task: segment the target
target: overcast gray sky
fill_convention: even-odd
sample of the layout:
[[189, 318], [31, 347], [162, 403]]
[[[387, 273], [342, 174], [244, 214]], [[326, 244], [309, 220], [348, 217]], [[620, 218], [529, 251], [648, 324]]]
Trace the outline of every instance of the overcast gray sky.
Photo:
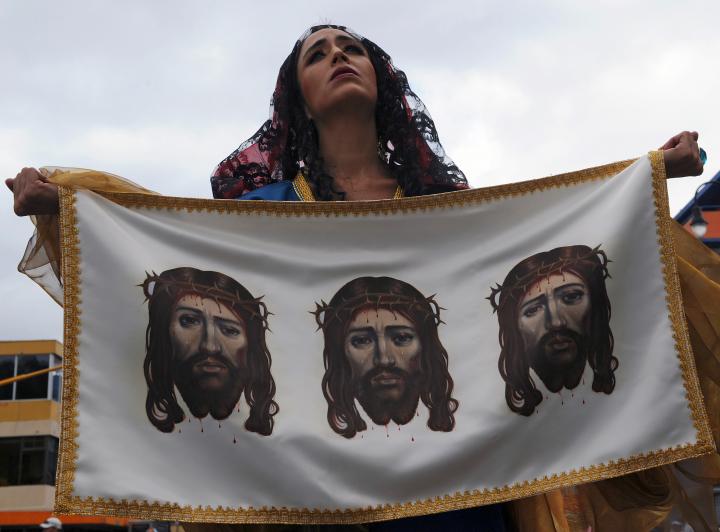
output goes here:
[[[252, 134], [266, 118], [277, 71], [298, 36], [309, 26], [321, 22], [345, 24], [381, 45], [405, 73], [435, 120], [444, 147], [476, 187], [540, 177], [639, 156], [686, 128], [697, 130], [709, 156], [704, 176], [670, 182], [671, 208], [674, 213], [691, 198], [697, 186], [720, 170], [720, 77], [717, 73], [720, 41], [717, 37], [720, 3], [712, 1], [478, 1], [275, 1], [77, 1], [0, 0], [0, 177], [13, 177], [24, 166], [75, 166], [113, 172], [167, 195], [211, 197], [208, 176], [214, 165]], [[5, 301], [0, 316], [0, 340], [40, 338], [62, 339], [62, 311], [41, 290], [15, 270], [32, 230], [30, 222], [12, 215], [10, 192], [0, 193], [0, 300]]]

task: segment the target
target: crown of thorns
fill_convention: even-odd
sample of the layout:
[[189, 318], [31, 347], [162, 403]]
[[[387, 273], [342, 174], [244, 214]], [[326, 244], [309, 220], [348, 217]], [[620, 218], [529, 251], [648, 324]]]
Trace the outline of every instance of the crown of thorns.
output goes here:
[[341, 314], [346, 312], [353, 313], [358, 309], [373, 306], [377, 309], [387, 309], [392, 311], [398, 308], [405, 310], [418, 310], [425, 315], [424, 321], [431, 319], [436, 327], [445, 322], [440, 317], [441, 310], [446, 310], [435, 301], [435, 294], [425, 298], [417, 298], [386, 292], [374, 292], [366, 291], [365, 293], [343, 300], [336, 305], [332, 306], [321, 300], [321, 304], [316, 302], [316, 309], [309, 312], [314, 315], [318, 326], [317, 330], [324, 329], [329, 326], [335, 321], [342, 323]]
[[574, 270], [573, 266], [582, 263], [588, 263], [594, 268], [598, 268], [604, 280], [610, 277], [607, 265], [611, 262], [607, 257], [606, 253], [598, 245], [587, 253], [569, 258], [563, 257], [547, 264], [541, 262], [535, 269], [502, 285], [498, 284], [491, 288], [491, 294], [487, 297], [493, 308], [493, 312], [498, 312], [501, 306], [502, 294], [525, 293], [530, 286], [536, 282], [538, 278], [545, 278], [555, 274], [560, 274]]
[[154, 271], [151, 273], [145, 272], [147, 277], [141, 285], [147, 301], [155, 297], [160, 293], [164, 292], [171, 296], [171, 290], [178, 290], [197, 294], [220, 302], [242, 307], [251, 318], [259, 321], [264, 329], [269, 331], [268, 317], [273, 314], [267, 310], [267, 306], [261, 301], [264, 296], [250, 299], [244, 298], [238, 290], [231, 291], [220, 287], [215, 283], [209, 285], [193, 282], [165, 279], [159, 276]]

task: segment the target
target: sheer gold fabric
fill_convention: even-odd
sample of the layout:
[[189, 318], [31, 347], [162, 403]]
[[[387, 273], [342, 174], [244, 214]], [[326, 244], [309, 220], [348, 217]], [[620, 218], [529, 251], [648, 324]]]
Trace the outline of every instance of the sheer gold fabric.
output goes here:
[[[30, 216], [36, 229], [27, 246], [18, 268], [20, 272], [25, 274], [38, 284], [59, 304], [63, 304], [62, 282], [60, 277], [60, 265], [61, 255], [60, 248], [59, 219], [58, 215]], [[58, 185], [101, 192], [158, 194], [119, 176], [99, 171], [70, 168], [46, 167], [39, 170], [50, 182]]]

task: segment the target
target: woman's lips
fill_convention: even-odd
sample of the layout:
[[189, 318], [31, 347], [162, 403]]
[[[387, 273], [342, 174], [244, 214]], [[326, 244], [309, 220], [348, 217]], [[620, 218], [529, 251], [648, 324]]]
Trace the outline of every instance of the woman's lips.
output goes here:
[[346, 78], [352, 76], [359, 77], [358, 73], [355, 70], [348, 67], [341, 67], [334, 71], [331, 77], [331, 81], [338, 79]]

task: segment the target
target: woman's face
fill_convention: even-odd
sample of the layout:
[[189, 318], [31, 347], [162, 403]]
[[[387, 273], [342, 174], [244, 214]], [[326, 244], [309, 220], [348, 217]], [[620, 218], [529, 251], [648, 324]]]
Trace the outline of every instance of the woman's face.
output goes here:
[[328, 28], [315, 32], [306, 39], [299, 52], [297, 71], [298, 82], [305, 102], [306, 112], [311, 119], [321, 122], [334, 113], [360, 110], [373, 113], [377, 100], [377, 87], [376, 76], [373, 66], [363, 45], [353, 37], [344, 31]]

